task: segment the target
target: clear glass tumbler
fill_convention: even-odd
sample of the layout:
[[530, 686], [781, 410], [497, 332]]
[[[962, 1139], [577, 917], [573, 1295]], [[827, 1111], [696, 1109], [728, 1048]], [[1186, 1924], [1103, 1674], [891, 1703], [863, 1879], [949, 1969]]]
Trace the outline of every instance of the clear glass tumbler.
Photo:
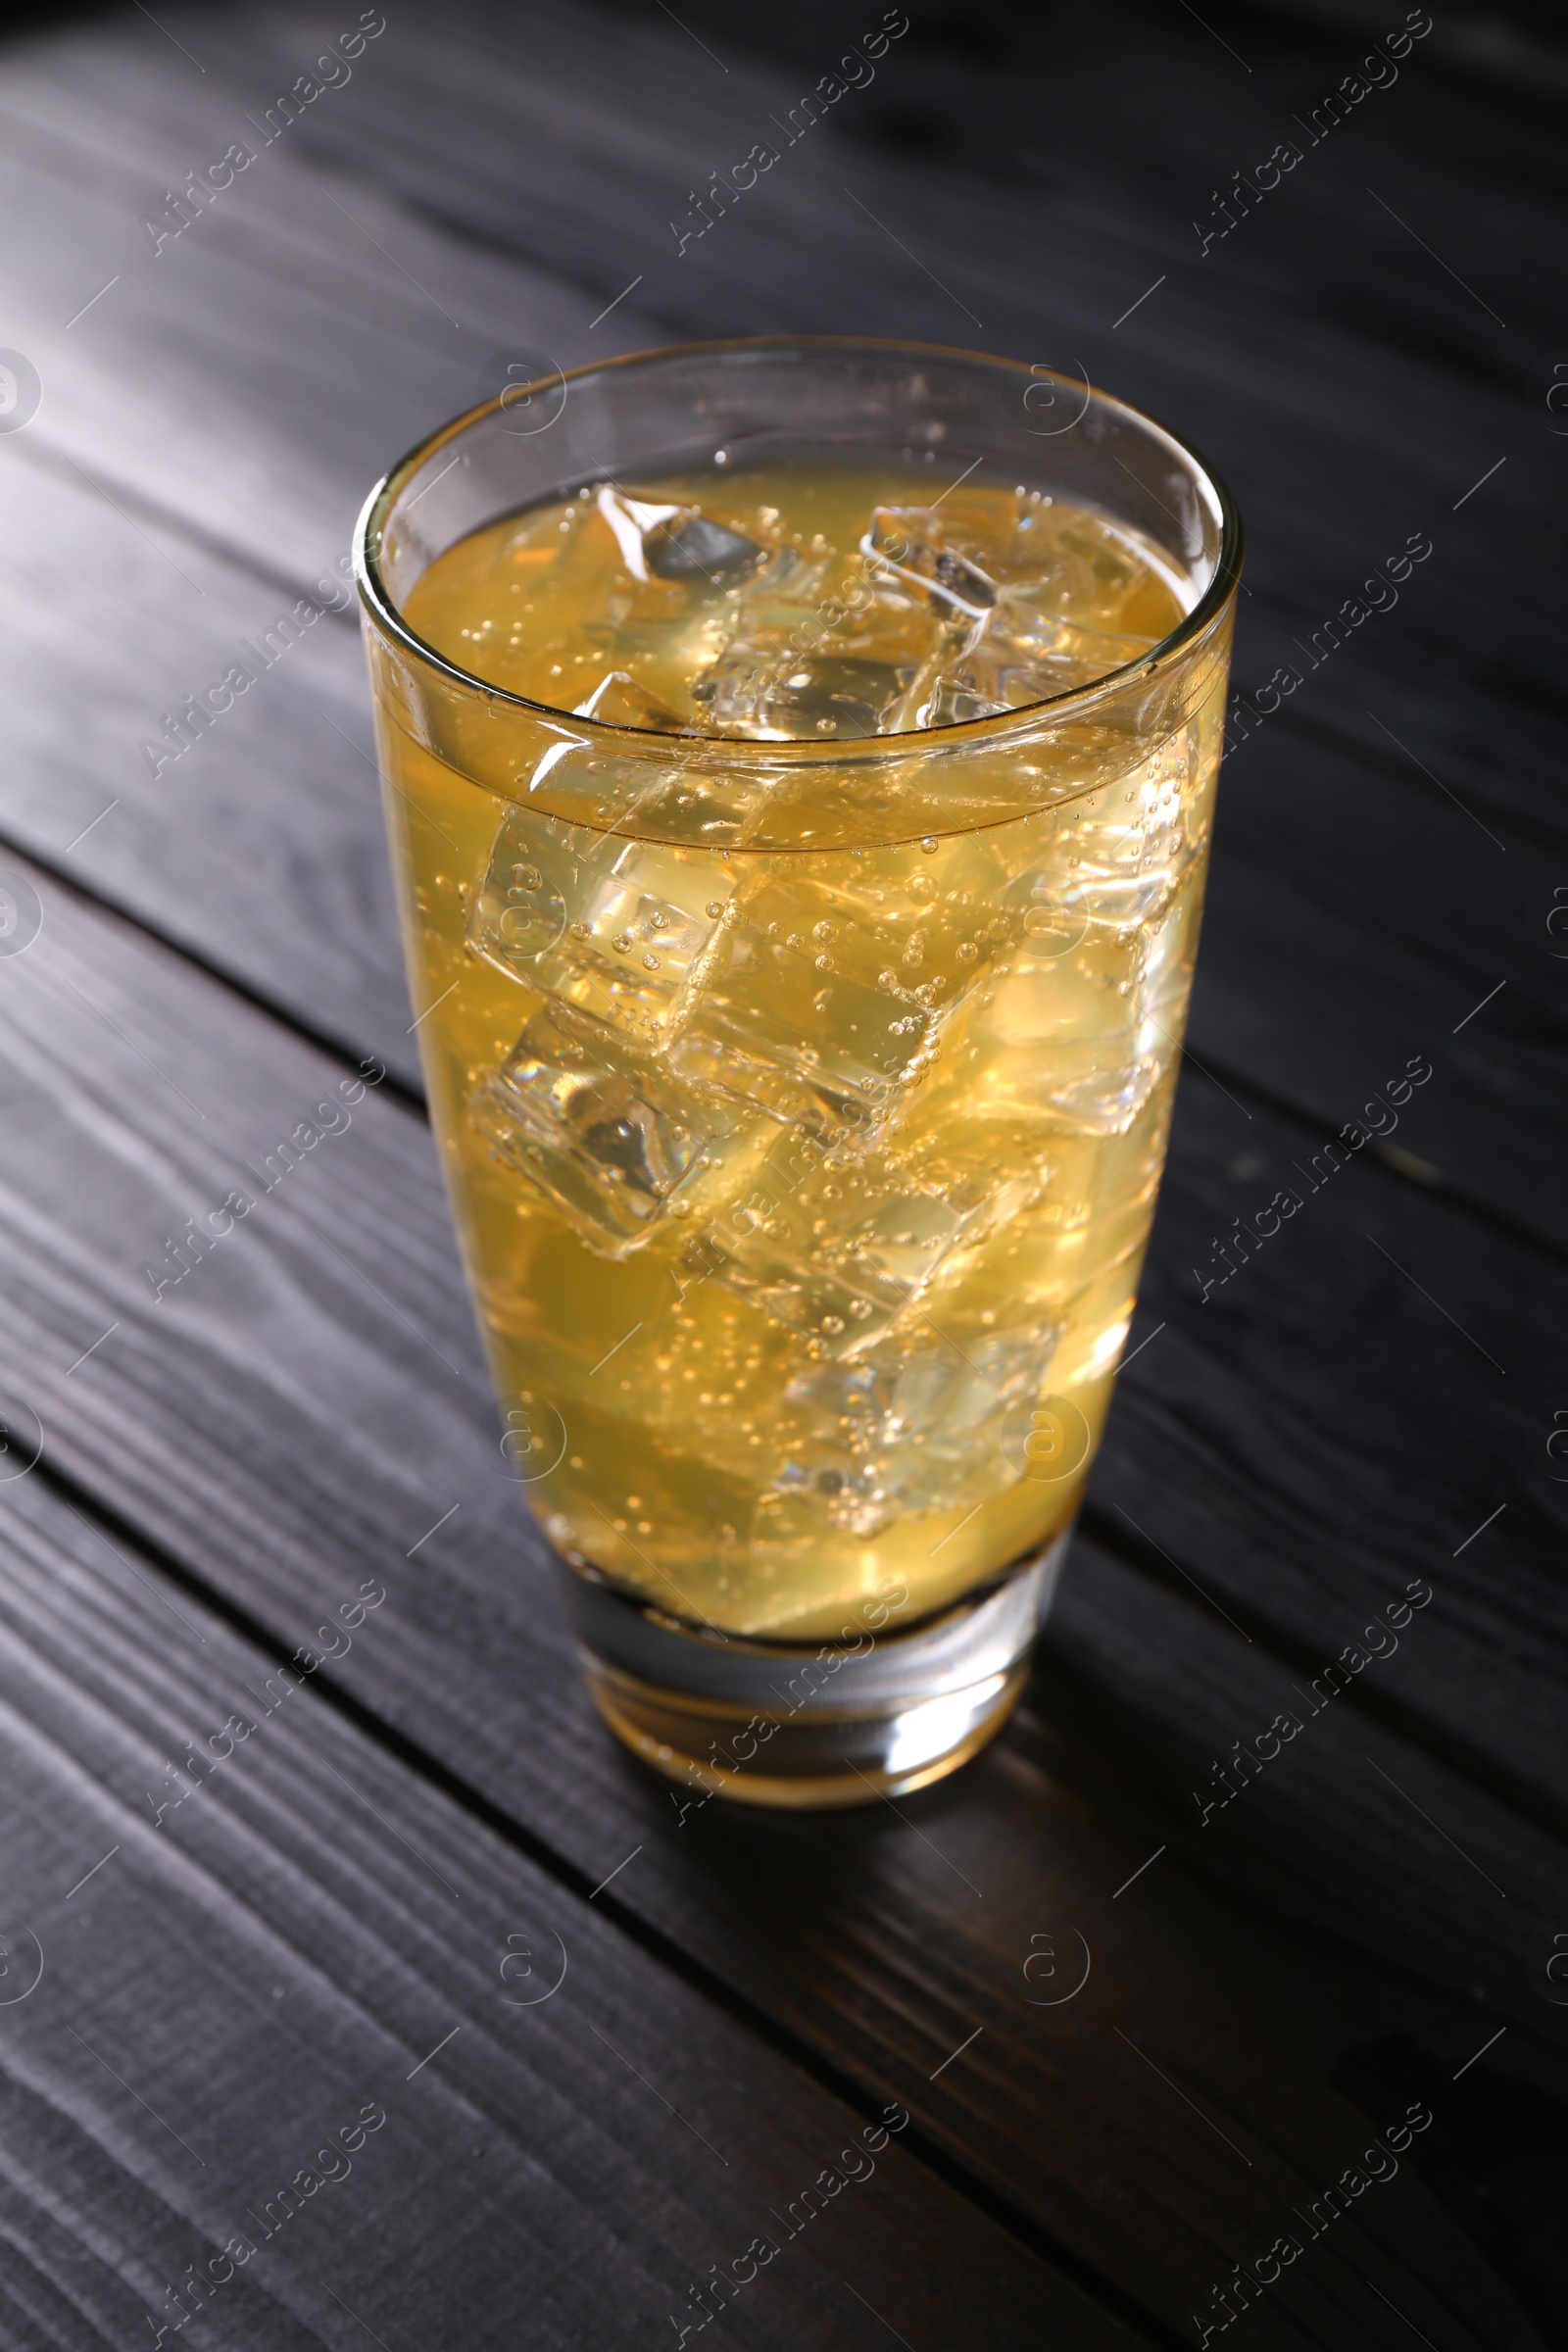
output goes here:
[[[1200, 918], [1240, 558], [1240, 526], [1224, 486], [1170, 433], [1111, 398], [1041, 368], [941, 348], [807, 337], [674, 348], [512, 388], [421, 443], [370, 495], [357, 545], [386, 805], [432, 1116], [502, 1407], [504, 1451], [562, 1565], [591, 1690], [611, 1727], [648, 1763], [697, 1791], [773, 1805], [836, 1805], [913, 1788], [954, 1769], [997, 1731], [1017, 1697], [1102, 1430], [1130, 1318], [1163, 1158]], [[777, 590], [764, 617], [786, 651], [769, 687], [798, 717], [727, 734], [602, 700], [561, 710], [486, 679], [486, 619], [463, 662], [409, 624], [420, 580], [472, 535], [517, 517], [516, 562], [544, 563], [584, 517], [670, 516], [648, 484], [880, 478], [878, 468], [928, 498], [863, 539], [864, 608]], [[1054, 510], [1084, 515], [1063, 586], [1009, 592], [1035, 665], [949, 666], [919, 724], [876, 733], [863, 631], [873, 605], [995, 623], [984, 566], [943, 551], [978, 497], [1023, 531]], [[723, 569], [737, 534], [703, 523], [658, 592], [662, 614], [690, 607], [710, 653], [760, 608]], [[1103, 639], [1103, 673], [1083, 681], [1095, 599], [1122, 548], [1168, 591], [1169, 623], [1156, 638]]]

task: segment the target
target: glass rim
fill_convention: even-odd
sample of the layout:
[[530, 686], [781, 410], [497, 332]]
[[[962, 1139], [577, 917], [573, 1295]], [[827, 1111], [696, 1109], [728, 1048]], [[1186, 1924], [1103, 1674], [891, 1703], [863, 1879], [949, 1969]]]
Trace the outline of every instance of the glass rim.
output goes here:
[[501, 412], [513, 387], [461, 413], [415, 444], [372, 487], [356, 524], [352, 552], [356, 582], [367, 616], [384, 636], [446, 681], [537, 718], [586, 731], [589, 743], [681, 747], [690, 755], [719, 751], [801, 766], [837, 765], [869, 758], [906, 759], [925, 748], [978, 744], [1036, 729], [1046, 713], [1054, 724], [1090, 708], [1109, 691], [1121, 693], [1141, 670], [1152, 674], [1201, 637], [1234, 596], [1242, 568], [1244, 538], [1240, 513], [1225, 480], [1191, 443], [1128, 402], [1054, 368], [955, 346], [900, 338], [791, 334], [714, 339], [660, 346], [590, 362], [520, 387], [524, 392], [668, 360], [776, 352], [903, 353], [1011, 372], [1021, 381], [1049, 381], [1086, 395], [1073, 431], [1094, 403], [1116, 412], [1165, 445], [1212, 492], [1221, 521], [1220, 544], [1212, 577], [1195, 605], [1163, 638], [1133, 661], [1058, 695], [974, 719], [867, 737], [757, 739], [683, 729], [678, 733], [612, 722], [528, 698], [460, 666], [411, 628], [385, 585], [379, 563], [381, 534], [401, 493], [423, 465], [483, 417]]

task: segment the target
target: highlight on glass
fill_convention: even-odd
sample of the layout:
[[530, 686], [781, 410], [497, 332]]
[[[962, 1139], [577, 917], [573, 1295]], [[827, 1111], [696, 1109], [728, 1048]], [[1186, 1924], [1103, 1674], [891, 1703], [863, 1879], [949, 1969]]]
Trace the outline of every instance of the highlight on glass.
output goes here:
[[963, 351], [808, 337], [678, 348], [511, 386], [415, 450], [370, 496], [357, 547], [387, 812], [432, 1115], [500, 1403], [504, 1456], [561, 1563], [591, 1690], [610, 1726], [642, 1757], [694, 1793], [795, 1806], [843, 1804], [917, 1787], [956, 1767], [1000, 1728], [1018, 1695], [1111, 1399], [1163, 1162], [1206, 867], [1241, 544], [1234, 507], [1210, 469], [1160, 426], [1082, 382]]

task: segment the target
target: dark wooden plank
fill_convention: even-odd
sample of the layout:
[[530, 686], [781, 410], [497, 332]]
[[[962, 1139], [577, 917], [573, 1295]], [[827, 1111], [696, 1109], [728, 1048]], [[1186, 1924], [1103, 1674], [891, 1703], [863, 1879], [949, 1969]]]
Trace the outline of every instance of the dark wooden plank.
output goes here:
[[[669, 1793], [621, 1759], [592, 1718], [543, 1562], [501, 1469], [482, 1369], [461, 1298], [428, 1139], [411, 1113], [373, 1094], [157, 1304], [135, 1265], [176, 1219], [216, 1202], [339, 1078], [332, 1065], [168, 954], [55, 891], [39, 940], [6, 968], [8, 1116], [33, 1139], [4, 1224], [10, 1384], [24, 1387], [44, 1424], [48, 1463], [117, 1518], [150, 1529], [174, 1561], [292, 1642], [341, 1562], [368, 1564], [390, 1584], [397, 1609], [338, 1669], [343, 1686], [464, 1786], [530, 1827], [585, 1890], [642, 1849], [599, 1899], [658, 1930], [855, 2082], [906, 2083], [923, 2132], [998, 2199], [1133, 2291], [1160, 2324], [1182, 2323], [1212, 2276], [1332, 2175], [1349, 2121], [1324, 2078], [1346, 2054], [1415, 2017], [1428, 2051], [1463, 2045], [1475, 1938], [1422, 1851], [1392, 1864], [1361, 1824], [1374, 1885], [1417, 1870], [1446, 1935], [1421, 1956], [1396, 1940], [1396, 1979], [1357, 1959], [1308, 1952], [1183, 1883], [1151, 1944], [1135, 1908], [1111, 1909], [1150, 1844], [1085, 1814], [1015, 1743], [906, 1824], [889, 1812], [832, 1826], [730, 1820], [716, 1804], [681, 1828]], [[1098, 1935], [1109, 2010], [1078, 2009], [1043, 2041], [1023, 1968], [1034, 1936], [1080, 1921]], [[1544, 1917], [1561, 1849], [1446, 1774], [1434, 1813], [1506, 1860], [1513, 1882]], [[1357, 2282], [1325, 2245], [1305, 2340], [1372, 2343]], [[1381, 1961], [1389, 1947], [1388, 1914], [1348, 1905], [1339, 1935]], [[1429, 1768], [1374, 1724], [1368, 1743], [1405, 1784]], [[1523, 2045], [1549, 2028], [1531, 1996], [1507, 2012]], [[1365, 1595], [1360, 1575], [1330, 1589], [1358, 1625]], [[1446, 2288], [1456, 2311], [1480, 2312], [1493, 2286]], [[74, 985], [122, 1033], [64, 1006]], [[152, 1057], [189, 1100], [172, 1099], [127, 1045]], [[1409, 1704], [1420, 1711], [1422, 1647], [1411, 1640]], [[976, 2059], [937, 2071], [977, 2025]], [[1274, 1691], [1266, 1678], [1248, 1707], [1267, 1722]], [[1161, 2076], [1220, 2124], [1215, 2139]], [[1420, 1638], [1446, 1639], [1436, 1601]], [[1066, 2129], [1039, 2131], [1042, 2101]]]
[[[1183, 1148], [1168, 1169], [1132, 1346], [1158, 1328], [1122, 1379], [1092, 1494], [1121, 1538], [1173, 1555], [1220, 1596], [1328, 1656], [1339, 1650], [1338, 1629], [1390, 1575], [1429, 1575], [1445, 1595], [1430, 1641], [1411, 1662], [1421, 1714], [1550, 1802], [1560, 1826], [1568, 1778], [1545, 1654], [1558, 1652], [1565, 1633], [1560, 1585], [1550, 1564], [1561, 1550], [1566, 1500], [1547, 1450], [1562, 1367], [1556, 1269], [1514, 1239], [1476, 1228], [1440, 1198], [1359, 1157], [1329, 1175], [1323, 1134], [1259, 1108], [1250, 1115], [1196, 1075], [1182, 1094]], [[1260, 1210], [1286, 1191], [1302, 1202], [1261, 1245], [1254, 1236]], [[1236, 1243], [1236, 1218], [1254, 1239]]]
[[[229, 198], [155, 255], [140, 220], [168, 185], [235, 136], [270, 69], [254, 61], [240, 85], [203, 87], [172, 48], [174, 72], [103, 31], [6, 47], [0, 84], [8, 204], [25, 206], [35, 229], [17, 253], [13, 298], [43, 384], [41, 405], [15, 446], [71, 455], [145, 521], [160, 513], [304, 587], [344, 551], [368, 485], [432, 420], [475, 402], [482, 363], [514, 338], [554, 352], [563, 366], [655, 340], [646, 315], [627, 305], [584, 338], [599, 304], [549, 270], [488, 255], [410, 218], [285, 143], [262, 150]], [[440, 277], [445, 309], [419, 286]], [[92, 296], [92, 308], [68, 327], [73, 307]]]
[[[1487, 2014], [1565, 2049], [1561, 2022], [1544, 2014], [1554, 1987], [1547, 1972], [1557, 1921], [1560, 1841], [1542, 1837], [1477, 1789], [1467, 1776], [1401, 1742], [1373, 1712], [1369, 1697], [1391, 1712], [1408, 1698], [1416, 1656], [1443, 1605], [1440, 1577], [1404, 1618], [1409, 1584], [1393, 1578], [1346, 1625], [1362, 1666], [1311, 1677], [1249, 1644], [1202, 1593], [1163, 1591], [1090, 1540], [1080, 1538], [1043, 1646], [1040, 1671], [1018, 1736], [1034, 1760], [1156, 1836], [1171, 1836], [1178, 1851], [1245, 1903], [1258, 1899], [1315, 1942], [1366, 1941], [1396, 1970], [1423, 1978], [1434, 1942], [1449, 1946], [1448, 1984]], [[1291, 1726], [1268, 1762], [1238, 1766], [1236, 1744], [1250, 1750], [1283, 1714]]]
[[[1348, 1713], [1234, 1639], [1202, 1599], [1152, 1595], [1122, 1564], [1081, 1542], [1043, 1647], [1041, 1671], [1016, 1736], [1038, 1761], [1157, 1840], [1164, 1834], [1248, 1912], [1260, 1899], [1316, 1945], [1371, 1936], [1392, 1966], [1421, 1979], [1435, 1943], [1451, 1955], [1456, 1989], [1468, 1972], [1475, 2038], [1452, 2062], [1405, 2022], [1340, 2054], [1327, 2071], [1336, 2087], [1363, 2104], [1395, 2068], [1413, 2071], [1455, 2124], [1455, 2140], [1415, 2158], [1448, 2211], [1508, 2279], [1547, 2342], [1560, 2341], [1568, 2321], [1550, 2213], [1563, 2195], [1560, 2065], [1568, 2051], [1561, 2012], [1561, 1867], [1526, 1868], [1516, 1834], [1464, 1781], [1372, 1733], [1351, 1692]], [[1521, 2027], [1551, 2046], [1553, 2061], [1529, 2058], [1505, 2084], [1464, 2062], [1491, 2042], [1494, 2062]], [[1245, 1781], [1233, 1753], [1237, 1741], [1270, 1752], [1262, 1717], [1269, 1705], [1303, 1728]], [[1398, 1686], [1424, 1620], [1414, 1617], [1398, 1651], [1361, 1669]], [[1213, 1764], [1227, 1765], [1236, 1793], [1196, 1822], [1217, 1789]], [[1391, 1640], [1384, 1611], [1378, 1631], [1354, 1629], [1364, 1656]], [[1461, 2145], [1478, 2159], [1467, 2180]]]
[[[1144, 1831], [1152, 1849], [1164, 1838], [1250, 1915], [1258, 1902], [1294, 1924], [1308, 1949], [1371, 1940], [1394, 1970], [1420, 1982], [1436, 1946], [1448, 1954], [1454, 1990], [1469, 1993], [1473, 2037], [1465, 2048], [1430, 2040], [1409, 2016], [1371, 2031], [1325, 2065], [1326, 2079], [1364, 2109], [1396, 2072], [1424, 2082], [1433, 2105], [1453, 2121], [1454, 2138], [1433, 2136], [1412, 2159], [1456, 2223], [1498, 2268], [1548, 2343], [1560, 2341], [1568, 2323], [1560, 2267], [1549, 2253], [1563, 2190], [1561, 2064], [1568, 2053], [1559, 1984], [1563, 1931], [1560, 1863], [1526, 1862], [1518, 1832], [1464, 1780], [1379, 1734], [1355, 1702], [1373, 1677], [1385, 1677], [1384, 1701], [1396, 1705], [1425, 1615], [1397, 1633], [1375, 1603], [1349, 1634], [1369, 1662], [1341, 1699], [1244, 1645], [1198, 1594], [1154, 1596], [1142, 1577], [1080, 1541], [1044, 1643], [1040, 1670], [1013, 1738], [1035, 1762]], [[1504, 2082], [1487, 2073], [1512, 2041], [1516, 2065]], [[1281, 1716], [1302, 1728], [1278, 1744], [1264, 1735]], [[1237, 1743], [1271, 1760], [1238, 1765]], [[1227, 1799], [1215, 1777], [1218, 1762], [1236, 1792]], [[1527, 2056], [1517, 2037], [1522, 2029], [1542, 2049]], [[1159, 1889], [1140, 1881], [1151, 1912]]]
[[[5, 829], [10, 838], [83, 880], [110, 902], [147, 912], [153, 875], [160, 931], [357, 1055], [374, 1049], [404, 1083], [419, 1083], [386, 859], [356, 614], [331, 612], [350, 594], [334, 569], [314, 584], [320, 615], [296, 642], [274, 633], [270, 669], [261, 640], [297, 607], [299, 583], [263, 580], [178, 530], [162, 527], [159, 547], [122, 525], [83, 479], [22, 463], [0, 476], [0, 526], [17, 555], [0, 575], [0, 676], [12, 721]], [[188, 722], [185, 749], [165, 733], [164, 716], [242, 662], [259, 674], [205, 734]], [[106, 564], [106, 516], [116, 561]]]
[[[951, 2342], [977, 2324], [994, 2342], [1102, 2346], [1132, 2340], [890, 2138], [812, 2229], [787, 2237], [789, 2204], [868, 2124], [659, 1965], [599, 1912], [438, 1794], [279, 1669], [288, 1652], [257, 1650], [32, 1481], [7, 1488], [0, 1734], [15, 1809], [8, 1843], [0, 2047], [0, 2270], [19, 2342], [127, 2345], [178, 2317], [165, 2290], [183, 2285], [209, 2339], [241, 2346], [347, 2344], [367, 2329], [393, 2346], [464, 2344], [607, 2346], [700, 2320], [686, 2290], [764, 2234], [779, 2246], [732, 2309], [747, 2343], [836, 2346], [865, 2341], [866, 2307], [916, 2344]], [[399, 1604], [341, 1563], [319, 1581], [317, 1609], [368, 1653]], [[346, 2129], [345, 2153], [316, 2154]]]
[[[1438, 1077], [1407, 1104], [1388, 1139], [1404, 1173], [1498, 1215], [1561, 1255], [1560, 1191], [1548, 1174], [1562, 1148], [1554, 1138], [1565, 993], [1546, 921], [1555, 903], [1547, 879], [1562, 859], [1491, 844], [1387, 742], [1380, 750], [1302, 711], [1269, 741], [1225, 765], [1218, 841], [1189, 1030], [1193, 1052], [1240, 1097], [1288, 1103], [1332, 1137], [1415, 1052], [1430, 1057]], [[1514, 1185], [1498, 1179], [1494, 1158], [1515, 1142], [1536, 1170]], [[1443, 857], [1425, 855], [1438, 831], [1447, 832]]]

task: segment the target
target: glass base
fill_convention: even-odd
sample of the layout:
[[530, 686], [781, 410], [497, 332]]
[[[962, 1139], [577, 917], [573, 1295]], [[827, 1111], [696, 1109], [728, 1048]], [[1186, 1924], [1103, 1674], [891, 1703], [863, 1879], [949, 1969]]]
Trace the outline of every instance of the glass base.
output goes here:
[[639, 1758], [690, 1790], [694, 1804], [717, 1794], [738, 1802], [801, 1809], [842, 1807], [915, 1790], [959, 1768], [1001, 1729], [1021, 1694], [1035, 1639], [1051, 1601], [1070, 1539], [1070, 1528], [998, 1583], [911, 1629], [864, 1635], [858, 1646], [785, 1644], [697, 1630], [564, 1567], [589, 1688], [609, 1726]]

